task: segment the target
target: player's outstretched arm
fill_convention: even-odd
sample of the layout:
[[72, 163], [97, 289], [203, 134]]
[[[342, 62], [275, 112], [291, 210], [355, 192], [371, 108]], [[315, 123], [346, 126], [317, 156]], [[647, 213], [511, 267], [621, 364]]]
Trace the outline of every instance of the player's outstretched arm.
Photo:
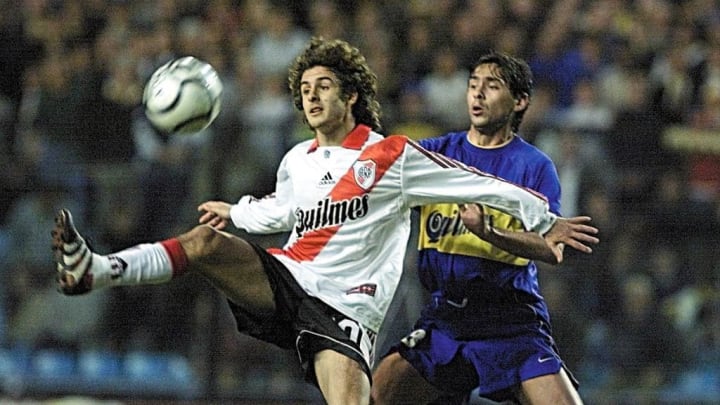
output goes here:
[[461, 218], [468, 229], [482, 239], [501, 249], [518, 256], [551, 264], [561, 263], [563, 259], [563, 250], [566, 245], [584, 253], [591, 253], [593, 249], [588, 245], [598, 243], [599, 239], [594, 235], [598, 234], [598, 229], [590, 225], [591, 217], [582, 216], [569, 218], [558, 217], [550, 230], [543, 236], [535, 232], [513, 231], [494, 228], [491, 216], [484, 215], [482, 207], [477, 204], [465, 204], [460, 206], [460, 212]]

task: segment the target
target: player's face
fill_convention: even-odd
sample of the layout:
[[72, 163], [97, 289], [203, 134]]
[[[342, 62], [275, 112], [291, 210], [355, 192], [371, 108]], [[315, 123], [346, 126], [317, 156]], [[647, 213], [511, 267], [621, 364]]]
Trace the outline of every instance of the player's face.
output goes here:
[[347, 132], [344, 125], [351, 115], [352, 100], [342, 100], [340, 83], [336, 75], [329, 68], [322, 66], [315, 66], [305, 71], [301, 78], [300, 88], [304, 113], [307, 121], [311, 128], [323, 134], [333, 136], [337, 131], [339, 136], [345, 136]]
[[467, 103], [472, 127], [485, 134], [492, 135], [509, 127], [514, 112], [519, 111], [526, 107], [527, 98], [515, 99], [506, 84], [500, 76], [496, 64], [484, 64], [476, 67], [469, 78], [467, 92]]

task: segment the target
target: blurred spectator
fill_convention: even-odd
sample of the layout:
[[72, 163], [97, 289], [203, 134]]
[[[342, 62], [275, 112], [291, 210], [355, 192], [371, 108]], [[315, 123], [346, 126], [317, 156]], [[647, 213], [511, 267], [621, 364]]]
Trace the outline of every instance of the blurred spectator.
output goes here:
[[[690, 192], [691, 187], [686, 180], [687, 176], [684, 172], [669, 169], [659, 174], [654, 188], [651, 194], [650, 215], [655, 225], [652, 229], [653, 234], [668, 240], [674, 239], [679, 234], [690, 235], [694, 233], [704, 235], [715, 228], [717, 221], [713, 214], [714, 208], [713, 204], [693, 199]], [[686, 211], [687, 215], [678, 218], [678, 210]]]
[[[504, 9], [506, 21], [510, 21], [514, 26], [518, 28], [523, 40], [520, 44], [523, 48], [519, 48], [514, 52], [508, 49], [507, 52], [525, 57], [529, 54], [530, 44], [531, 41], [524, 42], [525, 39], [535, 38], [537, 34], [537, 30], [542, 26], [543, 19], [545, 18], [546, 8], [542, 1], [538, 0], [509, 0], [500, 3]], [[498, 50], [503, 50], [503, 47], [497, 46]], [[482, 3], [480, 0], [475, 3]]]
[[594, 225], [600, 230], [599, 236], [602, 242], [593, 248], [593, 253], [590, 257], [584, 258], [570, 252], [564, 264], [572, 269], [566, 276], [570, 281], [571, 285], [579, 286], [578, 291], [584, 292], [576, 298], [579, 306], [586, 317], [593, 320], [607, 320], [613, 317], [618, 309], [617, 303], [620, 281], [619, 275], [629, 270], [636, 264], [632, 250], [636, 248], [634, 239], [623, 232], [623, 220], [614, 214], [618, 211], [614, 196], [609, 190], [596, 189], [589, 191], [585, 198], [586, 202], [581, 212], [591, 217]]
[[574, 33], [574, 19], [579, 7], [579, 2], [572, 0], [554, 2], [553, 6], [534, 40], [534, 53], [528, 61], [534, 73], [536, 82], [556, 87], [557, 103], [560, 108], [564, 108], [570, 105], [573, 99], [573, 90], [579, 80], [587, 78], [593, 79], [602, 67], [604, 62], [602, 58], [603, 49], [599, 38], [595, 35], [582, 32]]
[[[351, 23], [354, 28], [353, 32], [349, 33], [349, 37], [350, 42], [357, 46], [365, 55], [369, 52], [376, 48], [381, 48], [390, 49], [394, 47], [393, 37], [389, 29], [383, 7], [376, 2], [370, 1], [359, 1], [353, 6], [353, 10], [351, 11], [352, 19]], [[386, 80], [390, 80], [390, 77], [378, 75]], [[374, 64], [369, 64], [375, 69]]]
[[576, 83], [573, 88], [571, 104], [562, 110], [560, 119], [561, 125], [574, 129], [581, 132], [587, 133], [594, 138], [586, 141], [595, 145], [592, 147], [595, 152], [602, 152], [605, 147], [604, 134], [613, 125], [614, 119], [613, 112], [607, 105], [603, 104], [598, 95], [595, 83], [591, 78], [583, 78]]
[[672, 46], [672, 40], [671, 36], [674, 29], [673, 22], [673, 5], [668, 0], [652, 0], [640, 2], [634, 8], [636, 19], [639, 23], [634, 27], [638, 29], [632, 31], [631, 36], [638, 39], [634, 46], [647, 52], [649, 57], [660, 52], [669, 46]]
[[[10, 239], [5, 260], [1, 261], [4, 267], [1, 272], [4, 296], [4, 305], [9, 324], [8, 339], [13, 343], [28, 347], [55, 345], [78, 348], [83, 340], [93, 338], [101, 317], [106, 293], [77, 302], [57, 294], [53, 272], [53, 264], [48, 245], [48, 235], [47, 230], [52, 228], [56, 211], [63, 207], [74, 209], [78, 206], [68, 191], [55, 185], [45, 185], [16, 199], [10, 209], [4, 227]], [[70, 306], [77, 315], [70, 320], [65, 315]]]
[[[292, 130], [296, 123], [292, 102], [287, 93], [285, 75], [265, 75], [262, 79], [253, 103], [246, 104], [241, 110], [241, 119], [245, 126], [242, 136], [244, 161], [236, 164], [248, 165], [250, 170], [256, 170], [253, 177], [256, 183], [254, 190], [262, 195], [274, 191], [275, 173], [282, 157], [292, 142]], [[237, 175], [235, 171], [227, 175]]]
[[649, 73], [650, 77], [651, 107], [659, 113], [659, 117], [665, 125], [680, 123], [687, 118], [688, 108], [692, 105], [693, 97], [693, 81], [690, 75], [690, 65], [686, 57], [684, 44], [671, 44], [669, 48], [656, 55]]
[[720, 137], [717, 133], [720, 128], [720, 85], [707, 83], [701, 87], [701, 103], [698, 108], [690, 112], [687, 126], [683, 126], [685, 130], [681, 136], [685, 136], [691, 140], [699, 138], [699, 142], [688, 151], [689, 176], [692, 198], [701, 201], [720, 201]]
[[690, 347], [690, 352], [693, 353], [693, 362], [697, 365], [707, 368], [715, 373], [716, 377], [720, 376], [720, 299], [709, 291], [701, 291], [704, 296], [697, 314], [697, 324], [693, 331], [692, 341]]
[[161, 240], [177, 227], [184, 227], [189, 217], [195, 212], [194, 205], [197, 201], [192, 200], [192, 182], [202, 149], [211, 139], [212, 129], [209, 128], [195, 134], [177, 134], [169, 135], [161, 133], [153, 127], [139, 108], [133, 113], [132, 128], [137, 154], [135, 158], [139, 166], [138, 188], [140, 209], [141, 213], [136, 231], [141, 240]]
[[576, 103], [582, 101], [577, 98], [576, 88], [586, 81], [594, 82], [595, 78], [605, 65], [605, 61], [603, 57], [603, 45], [598, 36], [582, 32], [562, 55], [560, 61], [560, 67], [561, 71], [554, 73], [557, 75], [558, 97], [561, 106], [568, 106], [572, 103]]
[[[598, 72], [594, 80], [599, 103], [612, 110], [613, 113], [626, 108], [632, 103], [631, 99], [635, 96], [637, 90], [634, 83], [635, 76], [639, 74], [644, 82], [647, 82], [645, 74], [638, 65], [637, 57], [633, 53], [629, 43], [624, 37], [613, 38], [608, 45], [608, 50], [609, 54], [608, 59], [614, 61], [604, 65]], [[647, 93], [647, 89], [642, 91], [643, 94]]]
[[39, 73], [39, 89], [36, 108], [30, 122], [43, 136], [48, 144], [49, 149], [53, 152], [52, 160], [56, 166], [55, 171], [65, 172], [70, 171], [77, 171], [88, 154], [86, 148], [88, 144], [89, 134], [82, 131], [83, 126], [79, 125], [84, 119], [83, 115], [91, 111], [86, 108], [92, 94], [87, 82], [81, 81], [82, 74], [88, 72], [75, 72], [67, 62], [64, 54], [55, 53], [47, 55], [41, 62]]
[[560, 111], [556, 106], [556, 102], [554, 88], [547, 85], [539, 85], [535, 87], [531, 103], [525, 114], [520, 129], [522, 137], [535, 145], [538, 139], [542, 137], [545, 132], [551, 133], [556, 131], [557, 122], [559, 122], [559, 117]]
[[563, 215], [568, 217], [578, 215], [585, 210], [585, 200], [591, 190], [603, 190], [609, 188], [609, 184], [613, 179], [612, 175], [613, 169], [611, 162], [606, 161], [601, 153], [596, 152], [598, 147], [587, 141], [587, 135], [571, 128], [562, 126], [553, 131], [544, 131], [536, 140], [537, 146], [551, 157], [557, 167], [562, 189], [561, 204]]
[[8, 152], [0, 153], [0, 169], [2, 169], [3, 176], [0, 180], [0, 228], [5, 225], [9, 215], [17, 200], [21, 198], [27, 193], [33, 192], [42, 189], [40, 172], [38, 174], [39, 166], [39, 154], [43, 154], [43, 148], [37, 136], [24, 135], [24, 145], [18, 145], [12, 154]]
[[377, 87], [377, 98], [382, 107], [382, 114], [381, 118], [384, 122], [392, 121], [397, 113], [396, 107], [399, 90], [403, 80], [394, 73], [394, 65], [395, 59], [392, 53], [395, 48], [394, 36], [390, 28], [393, 24], [388, 24], [388, 20], [383, 7], [373, 1], [363, 1], [357, 3], [351, 23], [355, 28], [354, 33], [350, 34], [350, 42], [356, 44], [365, 56], [369, 65], [373, 70], [377, 77], [382, 78], [382, 84]]
[[[652, 196], [649, 215], [651, 225], [649, 230], [654, 235], [665, 240], [673, 240], [675, 244], [683, 249], [683, 255], [686, 260], [684, 275], [685, 279], [693, 285], [713, 284], [713, 267], [716, 262], [718, 253], [716, 248], [718, 241], [717, 235], [720, 228], [720, 219], [717, 213], [717, 203], [692, 198], [690, 193], [691, 187], [687, 180], [687, 176], [685, 172], [670, 169], [660, 174]], [[677, 212], [685, 212], [686, 215], [678, 216]], [[684, 235], [679, 240], [676, 235]]]
[[578, 370], [583, 359], [584, 341], [583, 331], [587, 330], [590, 320], [584, 315], [582, 306], [576, 301], [581, 298], [572, 295], [573, 289], [567, 279], [563, 268], [545, 268], [541, 264], [540, 283], [542, 287], [541, 292], [546, 301], [551, 314], [552, 332], [560, 354], [571, 370]]
[[[492, 46], [493, 40], [501, 29], [502, 15], [502, 10], [500, 2], [494, 1], [470, 1], [466, 9], [462, 9], [452, 15], [450, 25], [452, 31], [450, 41], [456, 50], [459, 67], [469, 70], [478, 57], [488, 51]], [[477, 21], [484, 21], [479, 25]]]
[[251, 60], [259, 74], [275, 74], [286, 75], [287, 69], [294, 58], [305, 46], [309, 36], [304, 30], [293, 24], [293, 17], [286, 7], [278, 6], [271, 6], [266, 9], [262, 19], [261, 31], [251, 42]]
[[14, 142], [13, 136], [15, 123], [16, 123], [16, 107], [9, 98], [0, 93], [0, 153], [5, 154], [12, 150]]
[[560, 125], [576, 132], [580, 137], [580, 147], [584, 156], [596, 162], [609, 162], [607, 148], [607, 132], [613, 126], [614, 120], [613, 111], [605, 105], [601, 104], [593, 81], [589, 78], [579, 79], [572, 90], [573, 102], [560, 112], [559, 121]]
[[500, 28], [495, 36], [494, 45], [492, 45], [493, 49], [512, 55], [525, 55], [529, 53], [526, 48], [528, 43], [525, 30], [518, 26], [509, 25]]
[[327, 38], [345, 38], [347, 30], [347, 22], [345, 22], [348, 17], [345, 12], [341, 12], [338, 3], [332, 0], [314, 1], [309, 3], [308, 17], [309, 23], [312, 30], [313, 34]]
[[720, 48], [710, 47], [703, 62], [698, 65], [695, 74], [697, 82], [697, 92], [698, 101], [701, 106], [708, 106], [712, 112], [706, 119], [708, 120], [704, 126], [711, 128], [720, 128], [720, 112], [718, 112], [720, 100]]
[[137, 75], [136, 59], [112, 58], [101, 70], [97, 70], [91, 73], [96, 77], [96, 96], [89, 107], [87, 120], [88, 132], [92, 132], [92, 138], [86, 141], [87, 146], [88, 162], [104, 164], [113, 163], [126, 163], [130, 161], [135, 153], [131, 130], [131, 118], [132, 112], [141, 102], [143, 88], [144, 84]]
[[[612, 345], [614, 361], [613, 362], [616, 387], [657, 388], [671, 381], [677, 371], [687, 363], [687, 349], [683, 346], [678, 332], [656, 304], [656, 298], [651, 279], [637, 273], [628, 273], [623, 280], [620, 299], [621, 310], [613, 324], [611, 337], [608, 342], [623, 342], [619, 345]], [[650, 331], [662, 331], [662, 333], [647, 333]]]
[[445, 47], [437, 50], [432, 58], [432, 71], [422, 78], [421, 84], [428, 107], [429, 117], [436, 124], [448, 130], [464, 128], [467, 118], [467, 108], [465, 98], [469, 72], [460, 66], [457, 55], [452, 48]]
[[451, 29], [448, 23], [451, 19], [452, 15], [459, 7], [459, 0], [412, 0], [407, 3], [406, 10], [405, 20], [410, 21], [422, 19], [428, 23], [430, 31], [433, 35], [433, 41], [436, 45], [449, 43]]
[[651, 191], [653, 181], [659, 174], [659, 170], [664, 167], [670, 170], [679, 170], [679, 164], [671, 159], [671, 155], [663, 149], [661, 141], [664, 129], [660, 112], [651, 106], [648, 80], [644, 72], [637, 70], [628, 71], [627, 83], [625, 83], [627, 95], [624, 105], [619, 106], [616, 110], [615, 120], [607, 136], [607, 147], [609, 155], [617, 169], [617, 188], [621, 204], [619, 208], [629, 212], [638, 212], [644, 209], [648, 201], [646, 197]]
[[200, 18], [195, 16], [182, 17], [177, 23], [174, 34], [176, 43], [176, 53], [180, 56], [191, 55], [197, 57], [202, 58], [208, 50], [216, 46], [219, 39], [218, 27], [207, 24]]
[[[96, 294], [80, 297], [69, 297], [58, 294], [53, 278], [44, 277], [34, 280], [27, 280], [28, 275], [19, 274], [11, 287], [16, 288], [23, 288], [23, 295], [11, 297], [18, 300], [18, 306], [10, 317], [9, 324], [9, 339], [12, 343], [21, 347], [37, 349], [67, 349], [77, 351], [83, 348], [93, 348], [94, 342], [98, 341], [101, 321], [104, 315], [105, 305], [107, 298], [107, 293]], [[72, 308], [73, 317], [67, 318], [68, 308]]]
[[398, 48], [396, 52], [398, 56], [395, 69], [401, 81], [401, 85], [406, 86], [410, 86], [420, 82], [422, 78], [429, 74], [432, 68], [430, 62], [433, 57], [436, 44], [440, 41], [432, 31], [430, 23], [427, 20], [418, 18], [406, 20], [407, 28], [403, 31], [404, 39], [398, 42]]
[[427, 120], [428, 110], [427, 104], [422, 92], [417, 86], [406, 86], [400, 93], [398, 104], [398, 110], [397, 119], [391, 122], [392, 126], [389, 129], [389, 133], [398, 134], [403, 134], [415, 140], [417, 140], [442, 134], [441, 128], [432, 124]]
[[71, 192], [78, 205], [77, 215], [84, 217], [89, 215], [88, 204], [92, 194], [92, 183], [85, 168], [88, 163], [89, 146], [92, 142], [88, 130], [88, 104], [93, 95], [90, 83], [83, 75], [87, 75], [87, 71], [72, 69], [80, 66], [67, 64], [60, 54], [44, 57], [40, 65], [27, 70], [23, 87], [23, 96], [20, 107], [19, 126], [15, 138], [15, 152], [22, 154], [21, 160], [35, 172], [39, 186], [65, 189]]
[[672, 297], [677, 294], [686, 286], [692, 285], [693, 279], [692, 274], [686, 271], [686, 266], [683, 260], [682, 253], [682, 247], [670, 241], [658, 240], [654, 240], [648, 250], [647, 273], [650, 277], [654, 287], [655, 291], [654, 293], [659, 306], [663, 306]]
[[14, 148], [14, 138], [17, 125], [18, 112], [22, 98], [24, 71], [40, 57], [42, 49], [41, 43], [31, 36], [26, 28], [27, 23], [22, 14], [19, 2], [5, 1], [0, 4], [3, 8], [0, 14], [0, 107], [0, 118], [0, 151], [11, 152]]
[[[227, 190], [224, 183], [227, 167], [236, 161], [246, 157], [237, 157], [242, 146], [238, 146], [244, 132], [242, 118], [240, 112], [249, 101], [254, 88], [250, 86], [246, 87], [247, 83], [254, 81], [254, 77], [244, 78], [236, 74], [236, 70], [245, 69], [252, 72], [251, 65], [243, 62], [247, 56], [248, 45], [239, 40], [237, 46], [242, 47], [242, 52], [239, 48], [234, 56], [216, 50], [206, 54], [206, 61], [214, 67], [220, 78], [223, 88], [220, 111], [212, 126], [212, 137], [208, 142], [204, 151], [199, 158], [199, 169], [194, 178], [196, 198], [210, 198], [231, 199], [240, 194], [232, 191], [225, 197]], [[234, 176], [237, 180], [252, 183], [252, 178], [238, 179], [245, 176]]]

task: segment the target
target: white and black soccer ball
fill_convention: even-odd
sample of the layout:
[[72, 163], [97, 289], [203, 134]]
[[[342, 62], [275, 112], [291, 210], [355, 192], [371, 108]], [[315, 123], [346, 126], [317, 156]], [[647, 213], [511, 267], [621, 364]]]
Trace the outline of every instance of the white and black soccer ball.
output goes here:
[[183, 133], [194, 133], [206, 128], [211, 124], [220, 112], [223, 86], [215, 69], [208, 63], [192, 56], [185, 56], [171, 61], [158, 68], [151, 76], [144, 89], [143, 98], [143, 104], [146, 115], [155, 128], [166, 134]]

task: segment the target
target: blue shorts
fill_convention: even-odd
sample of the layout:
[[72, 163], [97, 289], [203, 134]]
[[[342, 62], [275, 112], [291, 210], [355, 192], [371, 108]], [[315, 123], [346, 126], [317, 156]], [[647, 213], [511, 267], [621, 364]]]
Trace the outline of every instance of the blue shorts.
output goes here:
[[[417, 369], [426, 380], [443, 390], [465, 395], [477, 387], [480, 395], [498, 401], [514, 399], [515, 391], [523, 381], [536, 377], [557, 373], [565, 366], [559, 356], [547, 324], [540, 322], [512, 326], [504, 325], [502, 334], [494, 337], [486, 336], [473, 340], [460, 339], [441, 329], [432, 322], [425, 322], [421, 319], [416, 325], [416, 329], [425, 330], [424, 338], [415, 340], [413, 348], [403, 343], [394, 346], [391, 351], [396, 351]], [[571, 379], [577, 387], [577, 383], [568, 370]]]

